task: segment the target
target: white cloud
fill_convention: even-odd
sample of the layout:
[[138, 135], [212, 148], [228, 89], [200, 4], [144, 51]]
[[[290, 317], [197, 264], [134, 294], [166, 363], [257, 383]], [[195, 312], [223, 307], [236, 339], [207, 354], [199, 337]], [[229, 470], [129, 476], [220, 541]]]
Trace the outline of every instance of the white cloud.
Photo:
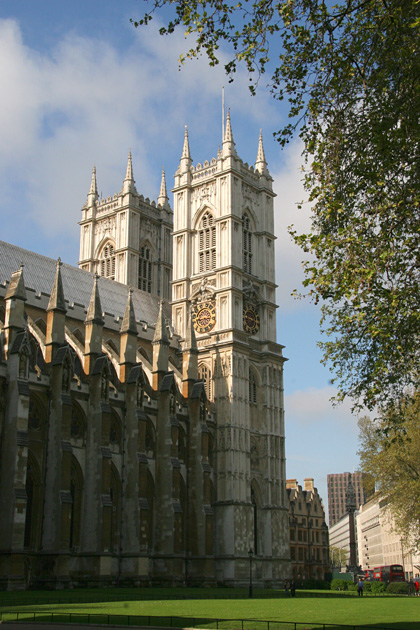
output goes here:
[[303, 427], [315, 424], [319, 425], [338, 424], [349, 427], [357, 433], [357, 418], [351, 414], [351, 401], [346, 400], [342, 403], [334, 406], [331, 400], [337, 393], [336, 387], [331, 386], [327, 386], [322, 388], [311, 387], [304, 390], [297, 390], [290, 394], [285, 396], [285, 403], [288, 421]]
[[[220, 138], [213, 127], [221, 128], [221, 108], [215, 113], [215, 102], [221, 103], [221, 87], [225, 80], [222, 66], [212, 70], [204, 58], [187, 64], [179, 72], [177, 60], [180, 51], [186, 49], [182, 34], [162, 39], [153, 29], [131, 30], [131, 39], [122, 51], [102, 40], [69, 35], [55, 48], [41, 55], [24, 44], [17, 21], [0, 19], [0, 82], [5, 96], [0, 103], [0, 184], [2, 192], [0, 215], [3, 225], [2, 238], [14, 240], [16, 217], [39, 230], [38, 239], [64, 239], [71, 244], [74, 262], [77, 255], [79, 209], [86, 199], [92, 166], [96, 164], [99, 190], [106, 196], [120, 190], [124, 176], [128, 149], [132, 147], [134, 172], [139, 191], [153, 199], [157, 197], [162, 163], [166, 166], [169, 186], [182, 149], [183, 124], [189, 122], [191, 143], [200, 142], [200, 155], [193, 155], [197, 163], [216, 154]], [[240, 72], [238, 78], [227, 93], [237, 112], [258, 120], [274, 111], [268, 95], [261, 94], [255, 99], [245, 98], [246, 77]], [[35, 249], [35, 235], [30, 233], [25, 242], [21, 233], [19, 245]], [[205, 155], [206, 143], [211, 144], [212, 155]]]

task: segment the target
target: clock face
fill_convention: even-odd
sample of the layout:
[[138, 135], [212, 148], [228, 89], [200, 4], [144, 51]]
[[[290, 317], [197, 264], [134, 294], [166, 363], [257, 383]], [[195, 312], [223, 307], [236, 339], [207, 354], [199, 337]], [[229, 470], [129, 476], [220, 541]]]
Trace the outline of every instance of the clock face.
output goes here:
[[254, 334], [258, 332], [260, 325], [260, 320], [257, 308], [249, 304], [245, 304], [243, 310], [243, 326], [244, 330], [250, 334]]
[[208, 332], [213, 329], [216, 321], [216, 314], [215, 307], [211, 302], [206, 302], [199, 305], [198, 306], [193, 315], [193, 322], [195, 330], [199, 333], [203, 333]]

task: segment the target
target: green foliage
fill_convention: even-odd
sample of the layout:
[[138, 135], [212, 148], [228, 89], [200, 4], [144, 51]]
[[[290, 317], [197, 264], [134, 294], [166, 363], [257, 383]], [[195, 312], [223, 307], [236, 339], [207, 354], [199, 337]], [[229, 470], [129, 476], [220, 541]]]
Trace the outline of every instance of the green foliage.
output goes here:
[[366, 417], [359, 420], [359, 436], [360, 448], [359, 453], [362, 470], [371, 475], [384, 498], [382, 502], [393, 518], [407, 548], [420, 539], [420, 426], [420, 394], [416, 394], [412, 399], [406, 398], [399, 406], [399, 425], [394, 421], [393, 425], [389, 427], [390, 421], [386, 414], [376, 422]]
[[297, 130], [304, 144], [305, 182], [312, 208], [312, 230], [306, 234], [291, 233], [306, 255], [306, 287], [310, 296], [323, 304], [321, 324], [327, 339], [321, 343], [324, 359], [334, 372], [339, 401], [350, 396], [355, 407], [366, 406], [371, 409], [386, 405], [411, 385], [420, 386], [419, 356], [420, 320], [420, 126], [417, 121], [420, 103], [420, 3], [412, 0], [341, 0], [331, 3], [320, 0], [242, 0], [232, 3], [221, 0], [149, 0], [150, 11], [133, 23], [137, 26], [149, 23], [156, 12], [170, 19], [159, 31], [165, 36], [180, 27], [194, 44], [179, 61], [205, 53], [211, 65], [218, 64], [221, 44], [231, 52], [225, 68], [231, 79], [239, 63], [245, 64], [250, 76], [250, 88], [253, 93], [262, 74], [268, 74], [268, 84], [274, 98], [289, 102], [289, 122], [275, 135], [283, 146]]
[[343, 591], [348, 590], [348, 587], [350, 583], [346, 580], [342, 579], [333, 579], [331, 583], [330, 589], [334, 591]]
[[364, 581], [364, 591], [365, 593], [369, 593], [372, 592], [372, 582]]
[[375, 594], [384, 593], [386, 590], [386, 584], [382, 582], [376, 581], [375, 581], [371, 583], [371, 592]]
[[392, 594], [403, 594], [408, 595], [409, 593], [409, 584], [406, 582], [390, 582], [386, 588], [386, 592]]
[[356, 592], [357, 590], [357, 584], [349, 583], [348, 586], [347, 590], [352, 592]]

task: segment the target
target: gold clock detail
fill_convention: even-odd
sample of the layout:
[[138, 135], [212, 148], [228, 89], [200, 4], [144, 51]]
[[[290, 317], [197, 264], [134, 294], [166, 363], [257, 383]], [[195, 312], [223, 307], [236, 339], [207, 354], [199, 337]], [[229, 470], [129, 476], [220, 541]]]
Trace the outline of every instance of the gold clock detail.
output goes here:
[[196, 310], [193, 314], [193, 322], [195, 330], [199, 333], [204, 333], [208, 332], [212, 330], [216, 322], [216, 312], [214, 304], [210, 302], [206, 302], [197, 306]]
[[250, 304], [245, 304], [243, 308], [243, 328], [246, 332], [250, 334], [254, 334], [258, 332], [260, 325], [260, 320], [257, 308]]

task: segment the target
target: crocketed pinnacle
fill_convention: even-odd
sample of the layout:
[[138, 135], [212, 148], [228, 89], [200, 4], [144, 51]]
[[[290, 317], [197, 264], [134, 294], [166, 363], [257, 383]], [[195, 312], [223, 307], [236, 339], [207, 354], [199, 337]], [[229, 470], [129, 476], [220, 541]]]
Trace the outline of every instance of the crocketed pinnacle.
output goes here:
[[129, 151], [127, 165], [125, 178], [123, 184], [123, 194], [130, 193], [137, 193], [135, 185], [135, 181], [133, 175], [132, 159], [131, 148]]
[[184, 142], [182, 155], [180, 160], [180, 164], [179, 171], [184, 172], [189, 171], [192, 164], [192, 159], [191, 159], [189, 143], [188, 132], [187, 126], [185, 126]]
[[158, 205], [165, 208], [169, 206], [169, 198], [167, 194], [166, 182], [165, 177], [165, 171], [163, 167], [162, 168], [162, 173], [160, 189], [158, 200]]
[[102, 310], [99, 292], [98, 281], [99, 277], [97, 273], [95, 273], [94, 278], [94, 283], [89, 305], [85, 322], [88, 323], [96, 323], [104, 326], [104, 321], [102, 315]]
[[47, 308], [47, 311], [58, 311], [66, 313], [66, 310], [63, 286], [61, 272], [62, 263], [60, 258], [58, 258], [56, 266], [56, 272], [53, 286], [49, 301]]
[[264, 149], [263, 144], [262, 133], [260, 129], [257, 157], [255, 165], [255, 170], [260, 172], [260, 174], [268, 173], [267, 167], [267, 163], [265, 157]]
[[137, 335], [137, 328], [134, 308], [132, 298], [133, 291], [130, 287], [128, 294], [128, 297], [125, 311], [122, 323], [120, 333], [131, 333]]
[[97, 182], [96, 177], [96, 167], [94, 166], [92, 170], [92, 172], [90, 188], [88, 195], [88, 206], [94, 206], [98, 198]]
[[235, 143], [233, 139], [233, 135], [231, 125], [230, 113], [230, 109], [228, 109], [227, 114], [226, 124], [225, 131], [225, 135], [223, 141], [223, 156], [225, 157], [231, 155], [236, 155]]
[[169, 344], [168, 334], [167, 331], [164, 314], [163, 307], [163, 300], [160, 300], [159, 309], [158, 319], [156, 323], [155, 334], [154, 333], [153, 343], [164, 343]]

